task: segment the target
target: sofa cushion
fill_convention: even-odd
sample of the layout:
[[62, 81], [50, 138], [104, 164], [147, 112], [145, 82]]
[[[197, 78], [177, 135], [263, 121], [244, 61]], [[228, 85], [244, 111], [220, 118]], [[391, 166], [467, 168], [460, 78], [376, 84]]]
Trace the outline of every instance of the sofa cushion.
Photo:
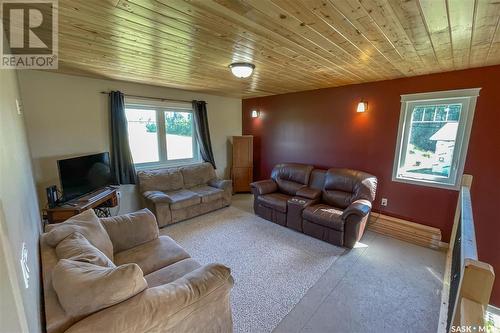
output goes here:
[[113, 260], [113, 245], [106, 231], [95, 213], [92, 209], [88, 209], [80, 214], [72, 217], [63, 223], [47, 225], [46, 230], [47, 231], [46, 240], [48, 245], [55, 247], [65, 238], [75, 232], [79, 232], [93, 245], [106, 255], [109, 259]]
[[184, 188], [183, 187], [183, 179], [182, 174], [178, 168], [167, 168], [163, 169], [149, 170], [139, 171], [137, 174], [139, 180], [140, 192], [143, 193], [147, 191], [172, 191]]
[[262, 195], [257, 197], [257, 199], [259, 203], [266, 207], [271, 208], [280, 212], [286, 213], [287, 211], [287, 201], [292, 197], [288, 195], [280, 193], [271, 193], [269, 194]]
[[114, 253], [120, 252], [125, 250], [155, 239], [159, 237], [159, 232], [157, 223], [154, 214], [146, 208], [132, 213], [116, 216], [101, 219], [101, 222], [106, 230], [113, 244]]
[[200, 185], [189, 189], [191, 191], [198, 194], [201, 198], [201, 202], [204, 203], [211, 202], [222, 198], [224, 191], [220, 189], [213, 187], [204, 185]]
[[309, 184], [308, 186], [312, 188], [322, 190], [324, 186], [327, 170], [318, 169], [314, 169], [311, 173]]
[[295, 196], [299, 190], [307, 186], [305, 185], [291, 181], [281, 179], [277, 179], [276, 181], [280, 192], [284, 193], [288, 195]]
[[128, 263], [136, 263], [141, 268], [145, 275], [184, 259], [190, 258], [189, 254], [173, 240], [169, 237], [165, 236], [161, 236], [154, 240], [135, 247], [115, 254], [115, 265], [122, 265]]
[[303, 218], [309, 221], [326, 227], [332, 229], [340, 231], [344, 231], [344, 223], [341, 217], [343, 211], [327, 205], [321, 204], [310, 206], [303, 211]]
[[327, 171], [325, 178], [325, 182], [322, 196], [324, 201], [329, 204], [343, 209], [347, 207], [356, 200], [363, 199], [367, 200], [371, 202], [374, 200], [376, 191], [377, 181], [376, 177], [361, 171], [346, 169], [342, 169], [332, 168]]
[[299, 164], [289, 164], [280, 164], [275, 166], [272, 171], [271, 177], [277, 184], [280, 192], [290, 195], [294, 196], [299, 189], [307, 185], [309, 181], [310, 175], [313, 168], [312, 166]]
[[84, 316], [121, 302], [139, 293], [147, 288], [147, 283], [139, 266], [132, 264], [125, 265], [117, 267], [104, 267], [82, 262], [65, 259], [61, 259], [52, 272], [52, 283], [62, 306], [67, 313], [73, 316]]
[[169, 197], [170, 201], [170, 208], [173, 210], [181, 209], [195, 205], [200, 204], [201, 200], [200, 196], [196, 193], [192, 191], [183, 189], [177, 191], [164, 193]]
[[203, 163], [194, 165], [182, 167], [181, 170], [183, 176], [184, 182], [184, 188], [190, 188], [199, 185], [206, 185], [208, 182], [216, 177], [215, 171], [213, 167], [210, 163]]
[[288, 163], [279, 164], [274, 167], [271, 174], [271, 178], [276, 181], [279, 179], [291, 181], [297, 183], [304, 185], [307, 185], [309, 181], [310, 175], [313, 169], [313, 167], [309, 165], [298, 164]]
[[85, 262], [100, 266], [109, 267], [115, 267], [114, 263], [103, 253], [94, 246], [79, 232], [74, 232], [59, 243], [56, 247], [56, 254], [59, 259], [69, 259], [77, 261]]
[[148, 284], [148, 288], [150, 288], [166, 284], [172, 282], [197, 269], [202, 266], [192, 258], [188, 258], [177, 262], [173, 264], [160, 269], [145, 276], [145, 278]]

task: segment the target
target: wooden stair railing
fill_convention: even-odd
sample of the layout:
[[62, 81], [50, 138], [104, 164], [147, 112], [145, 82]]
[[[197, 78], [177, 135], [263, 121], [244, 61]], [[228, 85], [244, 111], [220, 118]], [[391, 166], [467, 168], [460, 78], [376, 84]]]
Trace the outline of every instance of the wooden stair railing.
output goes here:
[[477, 249], [470, 191], [472, 176], [464, 174], [455, 216], [454, 223], [448, 250], [443, 284], [441, 309], [438, 329], [438, 333], [453, 332], [458, 332], [469, 327], [474, 332], [485, 332], [484, 314], [489, 302], [495, 276], [492, 266], [478, 260]]

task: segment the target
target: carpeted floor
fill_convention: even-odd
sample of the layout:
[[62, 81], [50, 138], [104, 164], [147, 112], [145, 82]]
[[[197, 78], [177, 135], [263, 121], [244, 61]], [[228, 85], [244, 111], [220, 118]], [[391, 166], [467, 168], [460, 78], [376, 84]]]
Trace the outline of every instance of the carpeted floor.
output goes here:
[[186, 249], [191, 256], [203, 264], [218, 262], [226, 265], [231, 268], [235, 283], [232, 295], [232, 304], [234, 324], [234, 332], [271, 332], [336, 260], [345, 250], [269, 222], [233, 205], [232, 207], [226, 208], [180, 223], [162, 229], [160, 233], [170, 236]]

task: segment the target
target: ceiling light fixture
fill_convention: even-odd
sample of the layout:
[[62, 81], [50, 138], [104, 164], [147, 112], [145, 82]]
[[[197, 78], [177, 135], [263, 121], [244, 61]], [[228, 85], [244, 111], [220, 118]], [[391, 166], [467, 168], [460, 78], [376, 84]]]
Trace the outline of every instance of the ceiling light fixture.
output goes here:
[[239, 78], [247, 78], [251, 76], [256, 66], [250, 63], [245, 63], [241, 62], [243, 63], [233, 63], [228, 67], [230, 68], [233, 75]]

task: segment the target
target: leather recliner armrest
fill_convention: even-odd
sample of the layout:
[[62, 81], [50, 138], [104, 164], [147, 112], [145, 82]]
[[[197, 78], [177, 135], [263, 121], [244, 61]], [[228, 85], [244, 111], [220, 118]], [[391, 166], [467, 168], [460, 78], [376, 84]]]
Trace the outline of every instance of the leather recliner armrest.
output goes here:
[[342, 219], [345, 220], [349, 217], [353, 215], [354, 215], [360, 218], [360, 219], [364, 217], [368, 214], [370, 213], [371, 209], [372, 206], [370, 201], [364, 199], [360, 199], [355, 201], [343, 211], [343, 213], [341, 216]]
[[259, 195], [262, 195], [275, 192], [279, 190], [278, 189], [277, 183], [270, 179], [266, 180], [264, 180], [251, 183], [250, 186], [256, 191], [251, 191]]
[[320, 198], [321, 194], [321, 192], [319, 189], [315, 189], [310, 187], [302, 187], [296, 192], [296, 196], [298, 196], [306, 198], [313, 200]]
[[372, 206], [370, 201], [363, 199], [354, 201], [350, 206], [346, 208], [341, 216], [342, 220], [345, 222], [344, 229], [344, 246], [348, 248], [352, 248], [355, 246], [356, 242], [360, 240], [364, 232], [369, 215]]

